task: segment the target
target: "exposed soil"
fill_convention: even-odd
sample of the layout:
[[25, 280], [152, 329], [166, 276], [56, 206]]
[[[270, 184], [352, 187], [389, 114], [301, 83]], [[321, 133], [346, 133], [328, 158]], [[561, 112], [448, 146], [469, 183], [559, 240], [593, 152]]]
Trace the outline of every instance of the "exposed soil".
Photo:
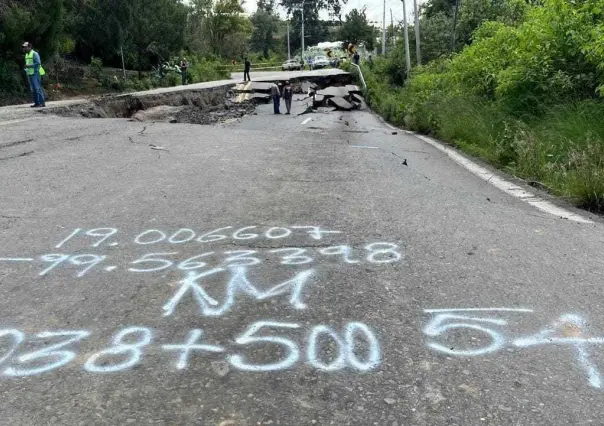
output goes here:
[[[232, 86], [224, 86], [210, 88], [173, 91], [151, 94], [142, 94], [109, 95], [92, 100], [88, 103], [55, 108], [50, 108], [39, 112], [70, 117], [97, 118], [124, 118], [144, 122], [159, 122], [205, 124], [213, 124], [223, 122], [242, 117], [253, 112], [255, 108], [253, 100], [241, 102], [236, 100], [236, 96], [232, 91]], [[350, 83], [351, 75], [343, 74], [331, 77], [314, 77], [307, 80], [317, 87], [325, 87], [332, 84], [345, 85]], [[299, 91], [303, 85], [302, 79], [291, 79], [293, 83]]]

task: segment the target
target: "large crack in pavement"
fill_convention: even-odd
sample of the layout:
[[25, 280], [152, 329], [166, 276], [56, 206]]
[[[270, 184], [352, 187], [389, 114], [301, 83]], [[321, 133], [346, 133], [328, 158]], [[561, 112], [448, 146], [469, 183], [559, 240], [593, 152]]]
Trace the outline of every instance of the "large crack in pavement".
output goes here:
[[[272, 83], [283, 84], [287, 80], [270, 78], [263, 82], [237, 83], [199, 89], [194, 88], [160, 93], [145, 93], [118, 95], [111, 95], [91, 100], [86, 103], [50, 108], [39, 112], [45, 114], [53, 114], [66, 117], [95, 118], [123, 118], [141, 122], [185, 123], [206, 125], [222, 123], [234, 120], [254, 112], [256, 104], [270, 102], [270, 97], [266, 90]], [[297, 93], [307, 93], [313, 102], [310, 106], [311, 111], [321, 106], [330, 106], [347, 109], [358, 108], [365, 106], [358, 87], [350, 85], [352, 78], [351, 74], [344, 73], [331, 76], [298, 77], [289, 79]]]

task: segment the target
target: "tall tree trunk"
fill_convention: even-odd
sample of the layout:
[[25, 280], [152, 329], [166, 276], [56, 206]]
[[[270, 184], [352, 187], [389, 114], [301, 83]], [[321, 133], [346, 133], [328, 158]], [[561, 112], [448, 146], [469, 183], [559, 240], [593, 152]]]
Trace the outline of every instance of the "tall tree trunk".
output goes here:
[[139, 48], [138, 51], [138, 79], [141, 80], [142, 78], [142, 49]]

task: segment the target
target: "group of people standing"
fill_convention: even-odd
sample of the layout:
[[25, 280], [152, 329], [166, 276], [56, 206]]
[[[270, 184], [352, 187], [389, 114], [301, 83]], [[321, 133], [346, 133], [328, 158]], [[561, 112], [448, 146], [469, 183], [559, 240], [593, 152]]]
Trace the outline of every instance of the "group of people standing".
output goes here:
[[[34, 101], [33, 108], [45, 107], [45, 99], [41, 79], [45, 72], [42, 66], [39, 54], [33, 50], [31, 43], [25, 41], [22, 46], [25, 56], [25, 66], [24, 70], [33, 96]], [[289, 115], [291, 112], [291, 107], [293, 96], [293, 88], [288, 80], [283, 84], [277, 84], [273, 83], [271, 87], [271, 93], [274, 109], [274, 114], [281, 114], [280, 109], [281, 98], [284, 100], [287, 112], [285, 114]], [[181, 72], [183, 85], [187, 84], [187, 73], [189, 65], [187, 59], [183, 58], [179, 63], [179, 67]], [[247, 57], [245, 58], [244, 69], [244, 81], [251, 81], [249, 74], [251, 64]]]
[[286, 81], [284, 85], [272, 83], [274, 84], [271, 87], [271, 95], [273, 100], [274, 114], [281, 114], [280, 110], [280, 106], [281, 98], [284, 99], [287, 112], [284, 114], [289, 115], [291, 111], [291, 107], [293, 95], [293, 89], [289, 81]]

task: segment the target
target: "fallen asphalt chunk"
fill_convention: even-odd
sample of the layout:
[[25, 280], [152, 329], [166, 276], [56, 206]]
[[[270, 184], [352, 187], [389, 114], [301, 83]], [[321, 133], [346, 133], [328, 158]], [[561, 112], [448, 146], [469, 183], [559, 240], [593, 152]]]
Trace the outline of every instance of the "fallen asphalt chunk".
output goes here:
[[352, 110], [354, 107], [354, 105], [347, 101], [342, 97], [336, 96], [335, 96], [328, 99], [328, 103], [336, 107], [337, 110], [341, 110], [348, 111]]
[[367, 105], [364, 99], [360, 94], [354, 93], [351, 97], [353, 101], [359, 104], [360, 105], [359, 108], [362, 109], [366, 109], [367, 107]]
[[349, 91], [344, 87], [331, 86], [324, 89], [317, 91], [317, 94], [319, 94], [323, 95], [328, 98], [333, 97], [339, 97], [343, 98], [348, 96], [349, 95]]
[[270, 100], [270, 95], [265, 93], [239, 93], [233, 101], [237, 103], [241, 103], [251, 101], [255, 103], [268, 103]]
[[358, 94], [360, 95], [362, 93], [359, 87], [355, 85], [346, 85], [345, 87], [348, 92], [352, 94]]
[[273, 83], [257, 82], [248, 82], [246, 83], [241, 83], [237, 84], [233, 87], [233, 91], [238, 92], [244, 92], [248, 93], [257, 92], [261, 92], [270, 93], [271, 88]]

